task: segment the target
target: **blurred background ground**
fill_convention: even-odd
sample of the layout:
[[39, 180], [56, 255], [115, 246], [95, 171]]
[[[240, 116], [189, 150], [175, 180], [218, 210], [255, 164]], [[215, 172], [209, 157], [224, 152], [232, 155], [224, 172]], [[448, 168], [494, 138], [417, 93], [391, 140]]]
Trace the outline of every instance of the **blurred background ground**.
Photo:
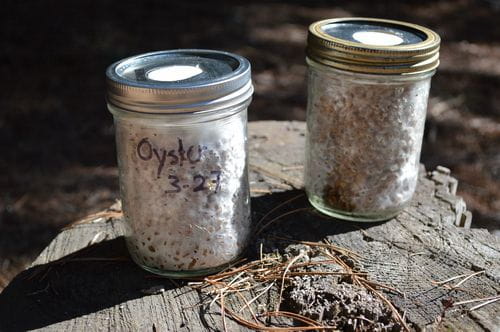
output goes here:
[[70, 222], [109, 206], [119, 197], [111, 114], [106, 111], [104, 97], [104, 72], [107, 65], [122, 58], [147, 51], [180, 48], [207, 48], [227, 50], [246, 56], [252, 63], [255, 94], [250, 110], [250, 120], [305, 120], [306, 91], [304, 54], [307, 26], [318, 19], [348, 16], [382, 17], [409, 21], [432, 28], [442, 36], [441, 66], [433, 81], [422, 159], [429, 170], [440, 164], [450, 168], [459, 181], [459, 193], [473, 212], [473, 226], [487, 228], [499, 235], [500, 221], [500, 32], [498, 25], [500, 2], [493, 0], [404, 1], [238, 1], [204, 2], [130, 1], [47, 0], [43, 1], [4, 1], [0, 23], [1, 48], [0, 53], [1, 96], [0, 104], [0, 290], [44, 248], [61, 228]]

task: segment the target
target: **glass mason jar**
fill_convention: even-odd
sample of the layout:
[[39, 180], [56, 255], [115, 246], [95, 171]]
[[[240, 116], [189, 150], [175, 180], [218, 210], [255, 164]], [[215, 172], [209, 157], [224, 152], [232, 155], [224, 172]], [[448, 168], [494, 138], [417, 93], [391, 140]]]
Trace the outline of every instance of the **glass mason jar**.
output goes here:
[[305, 186], [308, 197], [312, 205], [325, 214], [342, 219], [356, 221], [378, 221], [388, 219], [398, 214], [411, 200], [417, 185], [420, 156], [431, 77], [439, 63], [439, 36], [431, 30], [415, 25], [396, 21], [361, 18], [326, 19], [312, 24], [309, 29], [307, 55], [308, 71], [308, 93]]
[[175, 50], [144, 54], [117, 62], [107, 69], [108, 107], [114, 117], [122, 203], [127, 229], [125, 239], [132, 258], [138, 265], [153, 273], [180, 278], [210, 274], [223, 268], [236, 259], [245, 247], [250, 234], [250, 200], [247, 167], [247, 110], [253, 91], [250, 74], [250, 64], [245, 58], [230, 53], [207, 50]]

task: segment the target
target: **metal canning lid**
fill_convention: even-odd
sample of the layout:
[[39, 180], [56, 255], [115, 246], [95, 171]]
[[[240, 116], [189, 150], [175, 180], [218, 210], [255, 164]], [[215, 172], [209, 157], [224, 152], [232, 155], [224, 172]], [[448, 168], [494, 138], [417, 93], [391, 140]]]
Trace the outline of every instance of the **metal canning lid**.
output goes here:
[[112, 105], [130, 111], [149, 113], [184, 113], [217, 110], [238, 105], [247, 102], [253, 92], [253, 87], [251, 81], [251, 70], [249, 61], [243, 57], [227, 52], [209, 50], [187, 49], [163, 51], [142, 54], [121, 60], [108, 67], [106, 72], [107, 82], [107, 101]]
[[434, 70], [439, 64], [439, 54], [440, 38], [438, 34], [427, 28], [409, 23], [391, 20], [354, 17], [356, 18], [345, 18], [329, 19], [316, 22], [310, 25], [308, 37], [307, 56], [310, 60], [338, 69], [369, 74], [415, 74]]

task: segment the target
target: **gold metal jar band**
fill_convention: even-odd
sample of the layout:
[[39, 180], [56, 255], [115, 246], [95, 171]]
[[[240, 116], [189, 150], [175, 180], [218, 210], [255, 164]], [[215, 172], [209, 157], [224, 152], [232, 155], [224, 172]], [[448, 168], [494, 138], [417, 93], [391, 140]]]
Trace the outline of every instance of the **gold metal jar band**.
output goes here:
[[[307, 54], [309, 59], [327, 66], [349, 71], [371, 74], [412, 74], [425, 72], [433, 70], [439, 65], [439, 54], [440, 38], [438, 34], [427, 28], [414, 24], [392, 20], [353, 17], [355, 18], [345, 18], [329, 19], [316, 22], [310, 25], [308, 37]], [[414, 31], [423, 37], [421, 42], [409, 44], [387, 46], [373, 45], [338, 38], [327, 33], [324, 28], [333, 24], [353, 23], [354, 22], [365, 22], [375, 26], [378, 24]]]

